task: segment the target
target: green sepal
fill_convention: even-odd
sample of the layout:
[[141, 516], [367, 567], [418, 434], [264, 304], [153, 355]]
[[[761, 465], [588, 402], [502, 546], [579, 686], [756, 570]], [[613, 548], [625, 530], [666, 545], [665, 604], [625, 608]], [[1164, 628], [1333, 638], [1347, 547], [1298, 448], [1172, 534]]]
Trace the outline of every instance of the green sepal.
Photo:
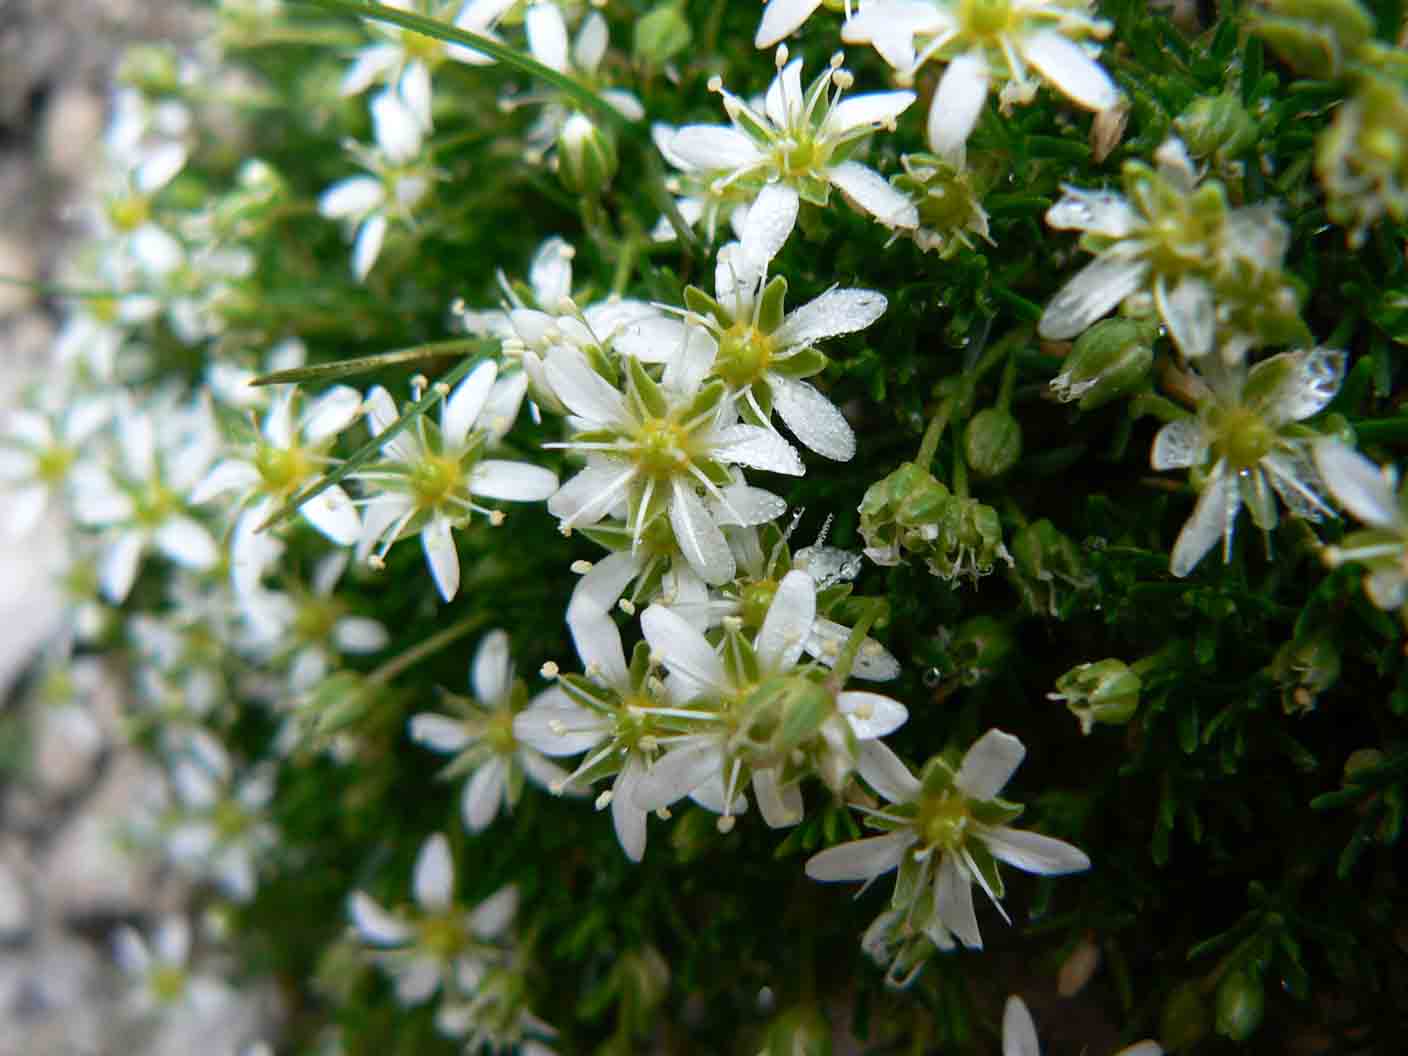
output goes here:
[[634, 356], [624, 357], [629, 377], [631, 394], [649, 417], [663, 418], [669, 412], [669, 402], [659, 384], [649, 376], [643, 364]]
[[770, 334], [781, 326], [785, 313], [785, 299], [788, 286], [786, 278], [781, 275], [776, 275], [767, 283], [762, 292], [758, 308], [757, 329], [764, 334]]
[[891, 902], [892, 908], [903, 911], [913, 906], [917, 909], [916, 901], [924, 892], [928, 885], [923, 885], [926, 862], [917, 860], [912, 849], [906, 849], [901, 857]]
[[712, 459], [700, 459], [693, 464], [714, 484], [720, 487], [726, 486], [732, 482], [733, 478], [729, 470], [722, 464]]
[[984, 801], [970, 801], [969, 810], [973, 818], [982, 824], [996, 826], [1009, 824], [1024, 812], [1024, 806], [1000, 798]]
[[[621, 379], [616, 366], [612, 359], [601, 346], [594, 344], [585, 348], [583, 352], [590, 366], [614, 387], [620, 387]], [[631, 359], [632, 365], [637, 361]]]
[[700, 288], [690, 285], [685, 287], [683, 294], [685, 306], [692, 312], [701, 316], [711, 316], [723, 327], [731, 326], [732, 320], [717, 301]]
[[632, 651], [629, 666], [628, 677], [632, 687], [639, 687], [643, 686], [649, 674], [651, 667], [650, 655], [651, 651], [648, 641], [642, 640], [636, 644]]
[[797, 189], [801, 198], [805, 201], [821, 207], [828, 206], [831, 187], [829, 182], [809, 173], [805, 173], [798, 178]]
[[682, 416], [682, 421], [691, 421], [706, 416], [714, 410], [727, 394], [727, 387], [721, 379], [713, 378], [704, 383]]
[[757, 657], [752, 645], [741, 634], [734, 631], [727, 631], [725, 635], [725, 646], [722, 657], [725, 670], [730, 680], [736, 685], [748, 685], [758, 681], [760, 672]]
[[921, 796], [942, 796], [953, 792], [956, 787], [956, 773], [947, 761], [940, 756], [934, 756], [926, 763], [921, 773]]
[[578, 526], [574, 530], [611, 552], [630, 550], [633, 544], [632, 536], [628, 528], [620, 522], [607, 521], [588, 526]]
[[557, 681], [564, 693], [576, 703], [586, 708], [607, 712], [616, 701], [616, 693], [579, 674], [562, 674]]
[[775, 360], [768, 366], [770, 370], [780, 375], [796, 379], [801, 379], [813, 376], [823, 371], [831, 363], [825, 354], [814, 348], [807, 348], [788, 357]]
[[993, 896], [999, 900], [1005, 895], [1005, 886], [996, 861], [986, 847], [981, 841], [970, 840], [965, 843], [965, 849], [985, 881]]

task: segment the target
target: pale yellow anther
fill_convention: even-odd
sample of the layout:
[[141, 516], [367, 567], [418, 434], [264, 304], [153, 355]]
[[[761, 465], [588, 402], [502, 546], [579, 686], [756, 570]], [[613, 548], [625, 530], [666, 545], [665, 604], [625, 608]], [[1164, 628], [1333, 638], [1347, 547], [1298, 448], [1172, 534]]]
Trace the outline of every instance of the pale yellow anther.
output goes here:
[[716, 824], [718, 832], [722, 834], [727, 834], [731, 832], [735, 826], [735, 818], [731, 815], [724, 815], [719, 818]]
[[447, 383], [440, 381], [435, 384], [434, 389], [437, 394], [443, 398], [449, 396], [451, 388]]
[[367, 559], [368, 566], [374, 570], [381, 571], [385, 569], [385, 561], [380, 555], [372, 554]]
[[555, 736], [565, 736], [568, 731], [565, 723], [559, 719], [553, 719], [548, 722], [549, 729]]
[[633, 602], [626, 598], [621, 598], [618, 602], [618, 606], [622, 612], [629, 616], [635, 615], [636, 611], [636, 607]]
[[598, 795], [595, 801], [595, 809], [602, 810], [609, 806], [613, 797], [613, 793], [611, 789], [607, 789]]
[[490, 512], [488, 520], [491, 526], [498, 527], [502, 525], [506, 519], [506, 514], [502, 511], [495, 510]]
[[552, 661], [547, 661], [540, 667], [540, 674], [547, 679], [554, 679], [558, 676], [560, 669], [558, 665]]
[[723, 87], [722, 77], [716, 74], [711, 76], [708, 80], [706, 84], [708, 91], [715, 93], [721, 92]]
[[786, 66], [790, 53], [785, 43], [778, 45], [775, 54], [775, 65], [779, 70]]
[[590, 571], [593, 566], [592, 562], [583, 559], [579, 559], [572, 562], [569, 569], [575, 574], [580, 575], [584, 575]]

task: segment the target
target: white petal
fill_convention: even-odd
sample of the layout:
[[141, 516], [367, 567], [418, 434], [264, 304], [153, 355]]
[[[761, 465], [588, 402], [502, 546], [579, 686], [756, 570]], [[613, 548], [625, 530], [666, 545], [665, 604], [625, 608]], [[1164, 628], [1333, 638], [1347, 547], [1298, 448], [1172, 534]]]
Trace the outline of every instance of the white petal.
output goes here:
[[[367, 426], [372, 435], [378, 437], [398, 421], [401, 415], [393, 399], [384, 387], [378, 385], [369, 392], [365, 401]], [[412, 432], [402, 430], [383, 445], [382, 452], [404, 462], [415, 461], [420, 453]]]
[[590, 465], [564, 484], [548, 499], [547, 508], [550, 513], [565, 522], [576, 524], [591, 525], [602, 519], [620, 503], [622, 492], [638, 472], [634, 465], [616, 462], [608, 462], [600, 465]]
[[390, 43], [363, 48], [359, 51], [352, 65], [344, 76], [340, 88], [341, 95], [347, 96], [359, 94], [364, 91], [400, 62], [401, 50]]
[[821, 851], [806, 862], [805, 872], [811, 879], [823, 882], [851, 882], [868, 881], [898, 867], [906, 850], [915, 840], [914, 834], [907, 830], [850, 842]]
[[539, 308], [550, 314], [560, 311], [562, 301], [571, 296], [573, 248], [561, 237], [553, 237], [544, 241], [536, 251], [530, 267], [529, 281]]
[[1325, 516], [1335, 516], [1321, 493], [1324, 485], [1302, 446], [1291, 449], [1273, 450], [1264, 457], [1260, 466], [1276, 493], [1294, 516], [1317, 522]]
[[[529, 749], [519, 750], [517, 758], [527, 777], [536, 784], [546, 789], [562, 788], [569, 776], [568, 772], [538, 753]], [[568, 788], [563, 794], [570, 796], [576, 796], [581, 794], [578, 789]]]
[[129, 925], [122, 925], [117, 931], [113, 941], [114, 956], [120, 968], [126, 973], [133, 976], [141, 976], [146, 974], [151, 964], [151, 956], [146, 944], [136, 930]]
[[361, 535], [362, 525], [355, 506], [341, 485], [333, 485], [304, 503], [299, 508], [300, 514], [321, 533], [338, 545], [347, 546], [355, 545]]
[[453, 863], [448, 841], [442, 833], [435, 833], [426, 840], [418, 855], [413, 874], [413, 889], [416, 902], [424, 910], [434, 913], [444, 912], [451, 905], [453, 898], [454, 874]]
[[154, 543], [169, 559], [185, 567], [200, 571], [207, 571], [215, 566], [220, 556], [219, 549], [209, 532], [201, 525], [189, 517], [173, 516], [163, 521], [154, 534]]
[[624, 853], [634, 863], [642, 860], [647, 840], [647, 812], [636, 806], [635, 800], [639, 783], [645, 772], [644, 767], [636, 753], [632, 753], [613, 784], [611, 805], [614, 830]]
[[1102, 66], [1088, 55], [1082, 47], [1055, 30], [1048, 29], [1037, 32], [1019, 41], [1018, 46], [1022, 56], [1059, 90], [1076, 104], [1096, 112], [1107, 110], [1119, 101], [1120, 93]]
[[982, 939], [977, 923], [972, 898], [971, 884], [968, 875], [952, 853], [944, 853], [938, 869], [935, 887], [935, 911], [941, 922], [966, 946], [976, 949], [982, 949]]
[[1024, 758], [1027, 750], [1019, 739], [998, 729], [990, 729], [966, 752], [955, 781], [956, 787], [968, 797], [979, 800], [989, 800], [996, 797], [1009, 780]]
[[869, 130], [890, 126], [917, 98], [913, 91], [890, 91], [868, 93], [847, 97], [830, 111], [821, 134], [836, 136], [862, 129]]
[[48, 489], [41, 484], [20, 489], [8, 495], [6, 501], [9, 508], [5, 512], [7, 530], [12, 538], [20, 538], [27, 534], [34, 526], [42, 515], [48, 499]]
[[[1346, 359], [1343, 351], [1319, 347], [1312, 349], [1282, 354], [1260, 362], [1249, 372], [1247, 387], [1254, 388], [1259, 372], [1282, 370], [1280, 383], [1260, 396], [1258, 403], [1272, 422], [1278, 424], [1304, 420], [1322, 411], [1336, 395], [1343, 379]], [[1286, 360], [1291, 360], [1293, 369], [1284, 371], [1282, 364]]]
[[1164, 1056], [1165, 1050], [1154, 1040], [1145, 1040], [1119, 1050], [1114, 1056]]
[[1200, 358], [1210, 353], [1213, 347], [1215, 320], [1213, 293], [1211, 287], [1202, 279], [1189, 275], [1180, 280], [1173, 290], [1166, 293], [1163, 282], [1158, 280], [1155, 285], [1155, 300], [1161, 316], [1169, 328], [1170, 336], [1186, 357]]
[[678, 129], [671, 143], [671, 150], [688, 170], [713, 171], [751, 168], [763, 160], [761, 151], [748, 136], [731, 127], [711, 125], [688, 125]]
[[1090, 191], [1063, 185], [1063, 197], [1047, 210], [1045, 219], [1048, 226], [1058, 229], [1087, 231], [1117, 239], [1126, 237], [1145, 223], [1121, 194], [1111, 191]]
[[779, 584], [754, 643], [761, 670], [768, 672], [784, 672], [795, 666], [802, 653], [804, 644], [816, 615], [816, 584], [806, 572], [795, 570], [788, 573]]
[[1203, 464], [1207, 453], [1207, 441], [1201, 422], [1195, 418], [1187, 417], [1167, 423], [1157, 433], [1151, 453], [1151, 467], [1157, 470], [1192, 467]]
[[981, 112], [989, 91], [989, 66], [981, 51], [959, 54], [946, 68], [933, 98], [928, 116], [927, 133], [929, 147], [936, 155], [956, 163], [962, 163], [966, 142]]
[[132, 235], [131, 251], [133, 256], [146, 271], [158, 276], [169, 275], [184, 263], [185, 255], [180, 242], [172, 235], [152, 223], [146, 223]]
[[771, 336], [778, 346], [788, 348], [805, 348], [827, 338], [857, 332], [867, 328], [882, 316], [888, 306], [885, 296], [879, 292], [860, 289], [834, 289], [826, 292], [787, 315], [782, 324]]
[[500, 440], [510, 431], [517, 420], [519, 412], [529, 386], [529, 378], [526, 370], [518, 370], [497, 379], [480, 414], [480, 427], [487, 430], [493, 440]]
[[1039, 335], [1050, 340], [1062, 340], [1075, 337], [1141, 287], [1148, 267], [1143, 261], [1130, 258], [1127, 252], [1114, 252], [1107, 250], [1088, 264], [1062, 287], [1046, 308], [1038, 324]]
[[609, 735], [611, 727], [609, 720], [574, 704], [560, 690], [557, 696], [532, 705], [514, 717], [513, 728], [515, 737], [535, 750], [549, 756], [566, 756], [578, 754], [597, 745]]
[[719, 525], [747, 527], [764, 524], [779, 518], [786, 510], [786, 504], [781, 498], [768, 491], [740, 483], [724, 487], [721, 491], [725, 501], [714, 500], [711, 506], [714, 518]]
[[466, 785], [462, 799], [462, 810], [464, 822], [471, 832], [481, 832], [492, 822], [497, 813], [505, 790], [507, 763], [500, 757], [493, 757], [478, 769]]
[[378, 621], [368, 618], [347, 617], [339, 621], [334, 627], [333, 636], [337, 648], [343, 652], [355, 654], [367, 654], [379, 651], [388, 644], [390, 637], [384, 626]]
[[839, 694], [837, 699], [838, 709], [844, 716], [858, 739], [865, 741], [883, 737], [897, 729], [907, 721], [908, 713], [903, 705], [886, 696], [866, 691], [846, 691]]
[[1224, 462], [1219, 462], [1208, 479], [1192, 514], [1181, 531], [1172, 552], [1170, 567], [1172, 574], [1180, 578], [1189, 574], [1202, 558], [1222, 538], [1226, 549], [1230, 550], [1233, 526], [1240, 504], [1236, 475], [1227, 472]]
[[508, 635], [503, 630], [494, 630], [484, 636], [475, 654], [471, 679], [475, 695], [481, 703], [491, 704], [504, 700], [511, 690], [513, 681], [513, 669]]
[[329, 219], [360, 219], [378, 208], [385, 199], [385, 191], [381, 181], [369, 176], [358, 176], [338, 182], [323, 192], [319, 199], [319, 212]]
[[768, 266], [788, 240], [795, 226], [800, 206], [800, 197], [795, 189], [783, 183], [773, 183], [764, 187], [749, 209], [740, 241], [743, 248], [745, 266], [751, 284], [761, 281], [766, 275]]
[[677, 479], [672, 483], [673, 493], [670, 500], [669, 519], [676, 541], [689, 564], [710, 585], [719, 585], [733, 578], [736, 568], [732, 553], [722, 532], [694, 491], [692, 486]]
[[642, 560], [628, 551], [611, 554], [597, 562], [579, 581], [573, 592], [568, 606], [567, 617], [570, 625], [576, 612], [583, 610], [606, 613], [613, 609], [629, 584], [642, 569]]
[[801, 83], [802, 59], [798, 56], [778, 72], [770, 84], [765, 95], [764, 106], [766, 117], [775, 126], [780, 129], [790, 125], [794, 117], [800, 118], [804, 95]]
[[156, 958], [164, 964], [172, 966], [181, 966], [185, 964], [189, 956], [191, 944], [191, 931], [190, 924], [184, 916], [165, 917], [159, 924], [153, 938], [152, 948]]
[[1077, 848], [1063, 841], [1036, 833], [1004, 827], [982, 828], [979, 836], [994, 857], [1026, 872], [1041, 875], [1063, 875], [1088, 870], [1091, 864], [1089, 858]]
[[1013, 995], [1007, 999], [1003, 1019], [1003, 1056], [1041, 1056], [1035, 1024], [1027, 1007], [1020, 997]]
[[424, 1003], [434, 994], [440, 983], [440, 966], [437, 960], [427, 955], [417, 955], [411, 963], [403, 968], [399, 968], [395, 980], [395, 988], [398, 1001], [403, 1005], [412, 1006]]
[[1383, 471], [1373, 462], [1337, 441], [1323, 439], [1314, 446], [1314, 456], [1320, 475], [1339, 503], [1361, 521], [1379, 527], [1393, 527], [1403, 524], [1404, 515], [1398, 500], [1392, 475]]
[[472, 739], [464, 721], [435, 713], [422, 713], [412, 716], [409, 725], [409, 732], [412, 740], [433, 750], [444, 753], [455, 753], [460, 751], [471, 743]]
[[591, 368], [581, 353], [574, 349], [558, 347], [550, 350], [545, 363], [546, 375], [555, 394], [573, 413], [596, 425], [614, 425], [627, 420], [624, 400], [622, 394]]
[[726, 814], [741, 815], [747, 812], [749, 803], [746, 796], [740, 792], [736, 795], [732, 805], [726, 805], [725, 798], [726, 793], [721, 766], [708, 778], [692, 790], [688, 797], [697, 804], [716, 814]]
[[754, 40], [755, 47], [761, 49], [771, 48], [799, 28], [815, 11], [821, 4], [821, 0], [768, 0]]
[[425, 62], [418, 60], [408, 63], [397, 85], [398, 92], [408, 111], [412, 114], [419, 129], [429, 131], [432, 126], [431, 86], [430, 71]]
[[1364, 579], [1364, 589], [1371, 602], [1377, 607], [1386, 611], [1398, 609], [1408, 601], [1408, 579], [1399, 568], [1383, 568], [1366, 575]]
[[721, 431], [713, 455], [720, 460], [766, 471], [793, 476], [802, 476], [805, 470], [799, 456], [788, 442], [770, 429], [740, 424], [728, 427]]
[[624, 687], [628, 681], [627, 668], [619, 629], [610, 615], [586, 603], [574, 609], [570, 604], [568, 611], [568, 626], [578, 653], [589, 674], [595, 669], [596, 674], [607, 686]]
[[596, 73], [606, 52], [609, 41], [608, 27], [605, 18], [597, 11], [593, 11], [582, 21], [573, 49], [573, 59], [578, 70], [587, 73]]
[[486, 459], [476, 464], [471, 473], [469, 486], [472, 493], [489, 498], [508, 501], [531, 502], [546, 500], [560, 488], [555, 473], [542, 467], [520, 462]]
[[518, 908], [518, 896], [516, 888], [510, 885], [500, 889], [477, 906], [469, 916], [470, 930], [481, 939], [492, 939], [502, 934], [512, 922]]
[[348, 907], [353, 923], [364, 940], [375, 945], [391, 946], [403, 944], [411, 939], [412, 931], [406, 924], [389, 913], [374, 900], [363, 892], [355, 890], [349, 898]]
[[394, 163], [403, 164], [412, 160], [420, 152], [424, 128], [418, 115], [398, 96], [391, 92], [383, 92], [374, 97], [371, 103], [371, 109], [376, 142]]
[[539, 62], [560, 72], [568, 72], [569, 39], [563, 15], [555, 3], [544, 2], [531, 5], [523, 18], [532, 56]]
[[913, 228], [919, 226], [918, 208], [909, 198], [893, 187], [875, 171], [855, 161], [847, 161], [827, 169], [826, 175], [830, 183], [838, 188], [861, 209], [888, 227]]
[[485, 405], [497, 375], [497, 364], [489, 359], [473, 369], [446, 399], [442, 415], [442, 434], [447, 451], [460, 451], [464, 449], [468, 435]]
[[153, 147], [134, 173], [134, 181], [137, 188], [143, 195], [152, 195], [171, 182], [187, 163], [187, 150], [183, 144], [175, 142], [166, 142]]
[[797, 824], [804, 817], [804, 804], [799, 785], [795, 781], [780, 787], [776, 768], [765, 768], [754, 772], [753, 780], [754, 795], [765, 823], [771, 828], [779, 828]]
[[437, 514], [426, 524], [421, 533], [422, 547], [434, 581], [441, 596], [446, 602], [452, 601], [458, 590], [460, 579], [460, 568], [457, 550], [449, 520]]
[[377, 212], [366, 219], [360, 227], [354, 244], [352, 265], [355, 276], [361, 281], [365, 280], [380, 254], [388, 228], [388, 221], [384, 214]]
[[613, 347], [620, 353], [650, 364], [668, 363], [677, 356], [687, 339], [687, 326], [682, 320], [669, 317], [650, 317], [634, 321], [622, 328], [613, 343]]
[[856, 770], [869, 785], [891, 802], [896, 803], [910, 802], [918, 797], [921, 785], [908, 768], [883, 741], [875, 739], [861, 742], [857, 753]]
[[362, 396], [357, 390], [349, 386], [339, 385], [324, 392], [309, 406], [302, 419], [300, 429], [310, 443], [318, 444], [336, 435], [352, 424], [361, 410]]
[[633, 799], [637, 809], [648, 812], [668, 806], [690, 794], [711, 778], [718, 778], [723, 763], [717, 744], [707, 738], [691, 743], [687, 742], [672, 749], [654, 763], [636, 784]]
[[672, 358], [667, 363], [661, 379], [662, 388], [683, 402], [693, 398], [708, 375], [716, 359], [718, 347], [716, 342], [702, 326], [688, 325], [684, 328], [683, 341]]
[[229, 460], [217, 464], [196, 487], [191, 494], [190, 501], [195, 505], [203, 504], [218, 496], [230, 491], [246, 492], [258, 486], [261, 478], [256, 468], [250, 463], [237, 460]]
[[722, 662], [704, 636], [677, 613], [656, 603], [645, 610], [641, 618], [641, 628], [652, 650], [672, 673], [680, 674], [702, 689], [723, 688], [726, 684]]
[[774, 408], [783, 421], [802, 444], [819, 455], [838, 461], [848, 461], [854, 456], [856, 447], [855, 433], [838, 408], [810, 383], [772, 373], [768, 379], [774, 398]]

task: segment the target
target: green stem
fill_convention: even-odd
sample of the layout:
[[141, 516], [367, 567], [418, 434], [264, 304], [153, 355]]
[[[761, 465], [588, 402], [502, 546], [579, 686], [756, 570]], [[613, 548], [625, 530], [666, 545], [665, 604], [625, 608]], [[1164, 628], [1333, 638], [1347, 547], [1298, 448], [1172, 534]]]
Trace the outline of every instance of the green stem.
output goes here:
[[462, 619], [382, 664], [372, 671], [367, 677], [367, 682], [384, 685], [410, 667], [480, 627], [488, 620], [488, 614], [482, 612]]
[[1004, 412], [1009, 411], [1015, 386], [1017, 374], [1017, 358], [1015, 354], [1011, 354], [1008, 358], [1003, 374], [996, 406], [1000, 410]]
[[853, 627], [845, 645], [838, 657], [827, 680], [834, 692], [839, 692], [848, 678], [859, 652], [865, 641], [869, 631], [885, 610], [887, 604], [883, 598], [865, 599], [863, 611]]
[[484, 36], [461, 29], [449, 23], [367, 0], [298, 0], [298, 2], [340, 14], [373, 19], [396, 25], [432, 38], [466, 47], [497, 60], [546, 82], [570, 97], [581, 107], [604, 118], [614, 125], [635, 131], [635, 125], [596, 93], [573, 77], [543, 64], [515, 49]]
[[1362, 442], [1375, 442], [1396, 441], [1408, 439], [1408, 415], [1374, 420], [1359, 420], [1351, 423], [1358, 439]]
[[953, 491], [954, 496], [959, 499], [968, 499], [969, 493], [968, 470], [962, 444], [955, 444], [954, 450]]
[[1151, 393], [1144, 393], [1132, 400], [1127, 410], [1132, 421], [1147, 415], [1152, 415], [1165, 423], [1169, 423], [1189, 417], [1188, 412], [1180, 406], [1167, 398]]
[[620, 245], [611, 287], [612, 294], [616, 296], [623, 295], [640, 255], [643, 237], [634, 221], [627, 217], [627, 225], [630, 229], [629, 234]]
[[257, 378], [249, 383], [253, 386], [325, 381], [380, 369], [389, 366], [435, 358], [441, 358], [469, 352], [484, 345], [484, 338], [462, 338], [435, 342], [401, 350], [278, 371]]
[[915, 459], [915, 464], [926, 470], [931, 466], [941, 436], [958, 402], [957, 397], [951, 396], [943, 401], [932, 417], [924, 434], [919, 451]]

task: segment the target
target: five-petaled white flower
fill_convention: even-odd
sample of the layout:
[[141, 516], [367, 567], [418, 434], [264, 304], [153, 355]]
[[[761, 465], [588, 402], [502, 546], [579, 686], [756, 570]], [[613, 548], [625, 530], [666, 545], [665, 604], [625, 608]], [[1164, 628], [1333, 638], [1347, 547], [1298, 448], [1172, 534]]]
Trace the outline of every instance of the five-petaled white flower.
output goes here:
[[1030, 78], [1029, 67], [1075, 104], [1092, 111], [1104, 111], [1118, 102], [1120, 92], [1093, 56], [1099, 47], [1071, 39], [1104, 38], [1111, 24], [1088, 14], [1091, 0], [868, 0], [843, 24], [842, 39], [848, 43], [869, 43], [907, 81], [931, 58], [948, 63], [929, 115], [930, 141], [961, 144], [973, 126], [994, 78], [1008, 80], [1000, 95], [1004, 106], [1031, 101], [1037, 85]]
[[185, 916], [162, 917], [148, 942], [133, 926], [125, 925], [118, 929], [113, 941], [115, 958], [121, 970], [138, 984], [128, 999], [134, 1011], [141, 1014], [178, 1009], [200, 1016], [208, 1015], [235, 996], [233, 991], [216, 977], [193, 973], [190, 968], [192, 937], [190, 924]]
[[1154, 470], [1208, 467], [1197, 504], [1174, 545], [1170, 567], [1174, 576], [1186, 576], [1221, 538], [1224, 561], [1229, 560], [1236, 518], [1243, 502], [1249, 507], [1255, 524], [1266, 533], [1277, 525], [1277, 495], [1294, 516], [1313, 521], [1332, 513], [1321, 494], [1324, 487], [1310, 454], [1318, 434], [1298, 423], [1320, 412], [1336, 396], [1343, 374], [1345, 356], [1339, 351], [1318, 348], [1275, 355], [1248, 369], [1240, 363], [1228, 366], [1218, 357], [1207, 357], [1203, 376], [1210, 386], [1196, 416], [1170, 422], [1157, 433], [1150, 458]]
[[95, 395], [77, 398], [45, 414], [36, 409], [22, 408], [9, 411], [4, 434], [0, 438], [0, 487], [5, 493], [6, 508], [0, 519], [8, 536], [17, 539], [29, 533], [39, 521], [50, 503], [67, 497], [71, 491], [71, 474], [89, 442], [108, 424], [112, 416], [112, 403]]
[[1352, 533], [1338, 545], [1325, 548], [1325, 561], [1333, 567], [1353, 561], [1366, 567], [1364, 589], [1373, 604], [1384, 610], [1398, 609], [1408, 603], [1408, 491], [1398, 491], [1397, 473], [1390, 467], [1380, 467], [1339, 442], [1326, 439], [1315, 444], [1314, 457], [1320, 476], [1339, 504], [1368, 526], [1365, 530]]
[[376, 146], [372, 148], [348, 142], [347, 149], [370, 174], [344, 179], [325, 190], [319, 199], [319, 212], [326, 218], [342, 221], [349, 230], [355, 230], [352, 266], [357, 279], [365, 280], [380, 254], [392, 221], [409, 225], [415, 210], [439, 175], [423, 153], [424, 137], [430, 131], [427, 119], [394, 93], [384, 91], [372, 99], [371, 106]]
[[[510, 811], [522, 794], [525, 776], [544, 787], [560, 790], [569, 775], [516, 733], [515, 718], [529, 703], [522, 683], [514, 679], [508, 636], [500, 629], [485, 635], [475, 655], [470, 673], [474, 699], [446, 695], [448, 701], [460, 714], [421, 713], [411, 717], [409, 728], [412, 739], [435, 751], [456, 756], [441, 775], [458, 779], [470, 775], [463, 789], [461, 803], [464, 823], [471, 832], [482, 832], [496, 817], [501, 807]], [[537, 698], [558, 694], [551, 688]]]
[[830, 882], [870, 881], [897, 868], [900, 872], [890, 906], [896, 916], [878, 921], [893, 927], [900, 922], [941, 949], [953, 949], [956, 939], [969, 948], [983, 947], [970, 887], [976, 881], [1000, 911], [1004, 885], [996, 864], [999, 860], [1037, 875], [1063, 875], [1088, 869], [1091, 861], [1077, 848], [1058, 839], [1009, 827], [1022, 808], [997, 797], [1025, 756], [1026, 749], [1018, 738], [993, 728], [969, 748], [956, 772], [941, 756], [930, 760], [919, 779], [879, 740], [863, 744], [857, 766], [860, 775], [891, 804], [868, 812], [870, 824], [887, 833], [823, 850], [808, 861], [805, 872], [813, 879]]
[[[526, 388], [521, 375], [497, 382], [497, 365], [490, 360], [479, 365], [445, 398], [438, 428], [424, 413], [409, 426], [388, 439], [382, 447], [384, 457], [354, 474], [369, 493], [357, 556], [365, 560], [377, 548], [373, 563], [380, 564], [390, 546], [403, 536], [419, 533], [430, 569], [441, 596], [448, 602], [456, 596], [460, 581], [460, 563], [451, 530], [468, 522], [473, 512], [484, 514], [496, 525], [505, 515], [477, 504], [475, 498], [528, 502], [543, 500], [557, 491], [557, 477], [549, 470], [527, 463], [482, 457], [488, 448], [502, 438], [516, 418]], [[383, 435], [400, 417], [389, 393], [378, 385], [367, 397], [368, 419], [373, 436]]]
[[709, 204], [703, 215], [708, 230], [714, 230], [716, 215], [726, 202], [751, 202], [766, 184], [780, 183], [808, 202], [827, 206], [833, 188], [843, 193], [862, 210], [889, 227], [912, 228], [919, 222], [915, 205], [874, 170], [851, 158], [863, 139], [882, 128], [892, 128], [898, 116], [916, 100], [913, 91], [892, 91], [841, 98], [854, 79], [841, 65], [839, 53], [821, 75], [804, 90], [801, 79], [802, 59], [786, 62], [786, 47], [778, 48], [780, 70], [766, 93], [761, 110], [725, 89], [717, 76], [709, 86], [720, 93], [732, 126], [686, 125], [667, 137], [667, 161], [704, 186]]

